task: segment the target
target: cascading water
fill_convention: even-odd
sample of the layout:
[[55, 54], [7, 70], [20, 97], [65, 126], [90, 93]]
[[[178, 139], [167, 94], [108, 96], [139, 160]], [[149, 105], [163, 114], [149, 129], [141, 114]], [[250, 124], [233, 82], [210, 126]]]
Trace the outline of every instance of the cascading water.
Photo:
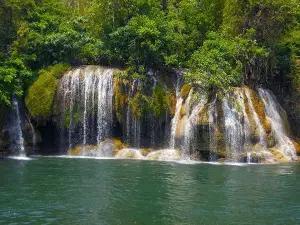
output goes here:
[[[141, 137], [141, 121], [132, 113], [130, 108], [130, 104], [128, 103], [126, 108], [125, 135], [125, 139], [127, 143], [133, 147], [138, 149], [140, 147]], [[132, 84], [128, 94], [129, 97], [133, 97], [141, 83], [140, 79], [135, 79]]]
[[193, 92], [192, 89], [191, 90], [186, 102], [187, 112], [189, 115], [186, 126], [185, 125], [184, 136], [184, 144], [182, 152], [182, 158], [185, 159], [189, 158], [189, 156], [193, 153], [195, 149], [195, 145], [197, 142], [197, 136], [196, 134], [198, 122], [198, 118], [204, 107], [207, 102], [207, 95], [203, 93], [200, 93], [200, 98], [197, 102], [196, 106], [192, 109], [191, 113], [189, 113], [190, 109], [190, 101]]
[[59, 94], [62, 100], [60, 108], [61, 112], [61, 118], [62, 130], [68, 132], [68, 148], [70, 149], [76, 145], [98, 144], [106, 138], [112, 136], [113, 112], [113, 70], [96, 67], [88, 67], [77, 69], [64, 75], [61, 81], [59, 89]]
[[294, 146], [288, 136], [288, 132], [284, 126], [283, 120], [279, 112], [280, 107], [275, 97], [267, 90], [265, 90], [261, 88], [258, 89], [260, 96], [264, 103], [265, 109], [266, 114], [271, 121], [272, 128], [272, 132], [275, 134], [279, 147], [278, 151], [279, 150], [288, 160], [292, 160], [296, 159], [296, 151]]
[[171, 121], [171, 128], [169, 146], [172, 149], [176, 148], [175, 147], [175, 141], [177, 126], [179, 118], [182, 105], [183, 101], [183, 99], [180, 95], [180, 89], [182, 81], [182, 74], [178, 72], [177, 71], [176, 88], [176, 103], [175, 114]]
[[251, 111], [250, 111], [255, 123], [256, 128], [258, 129], [259, 139], [259, 144], [262, 151], [265, 151], [267, 147], [265, 133], [265, 131], [261, 123], [257, 113], [254, 108], [254, 106], [251, 98], [250, 93], [248, 89], [245, 89], [245, 94], [248, 101], [249, 106]]
[[[178, 72], [175, 86], [176, 92], [176, 106], [173, 105], [174, 100], [170, 101], [169, 109], [163, 117], [157, 120], [150, 110], [139, 119], [133, 114], [131, 101], [138, 93], [144, 97], [151, 97], [149, 83], [154, 88], [159, 87], [159, 80], [149, 80], [141, 86], [141, 79], [136, 79], [130, 88], [128, 81], [121, 83], [122, 92], [124, 99], [124, 108], [119, 123], [113, 123], [113, 93], [113, 75], [112, 70], [89, 66], [73, 70], [64, 75], [59, 86], [58, 98], [60, 105], [60, 119], [62, 127], [62, 138], [65, 142], [64, 149], [75, 149], [79, 147], [84, 151], [86, 146], [87, 153], [97, 151], [97, 147], [107, 138], [113, 137], [113, 126], [122, 130], [115, 130], [119, 138], [127, 142], [122, 146], [133, 148], [143, 153], [145, 157], [150, 152], [163, 146], [159, 142], [167, 142], [164, 146], [182, 159], [202, 159], [210, 161], [222, 160], [236, 162], [270, 162], [281, 161], [278, 150], [289, 160], [295, 159], [296, 155], [293, 143], [288, 137], [288, 131], [284, 125], [279, 106], [274, 96], [268, 91], [259, 88], [260, 101], [257, 94], [247, 87], [233, 88], [222, 94], [215, 93], [216, 97], [212, 99], [210, 93], [204, 93], [196, 84], [190, 90], [187, 96], [181, 96], [181, 90], [182, 77]], [[152, 160], [160, 154], [166, 154], [166, 150], [161, 150], [150, 155]], [[171, 114], [170, 110], [175, 107], [174, 115], [171, 121], [169, 117]], [[119, 154], [130, 155], [133, 151], [126, 150]], [[112, 139], [109, 146], [113, 146], [116, 141]], [[165, 91], [170, 93], [166, 86]], [[138, 150], [141, 146], [144, 150]], [[264, 109], [266, 113], [261, 113]]]
[[98, 116], [97, 125], [98, 131], [97, 142], [99, 143], [106, 138], [106, 137], [111, 136], [112, 132], [113, 116], [113, 80], [112, 82], [113, 75], [111, 70], [106, 70], [101, 76], [101, 71], [98, 69], [96, 72], [96, 76], [99, 77], [98, 82], [98, 113], [97, 118]]
[[209, 131], [210, 141], [209, 145], [210, 149], [209, 161], [216, 161], [217, 143], [217, 141], [215, 137], [217, 129], [218, 129], [218, 125], [217, 121], [218, 117], [217, 104], [217, 95], [214, 100], [211, 104], [209, 110]]
[[18, 101], [17, 101], [14, 96], [12, 99], [12, 103], [14, 108], [11, 114], [10, 124], [9, 125], [9, 129], [11, 145], [11, 150], [13, 155], [19, 157], [26, 157], [26, 154], [24, 146], [24, 141], [22, 129], [22, 121], [21, 121], [19, 105]]
[[176, 107], [175, 114], [172, 120], [171, 121], [171, 127], [170, 140], [169, 145], [171, 149], [174, 149], [175, 147], [175, 141], [177, 126], [179, 118], [182, 105], [183, 101], [183, 100], [180, 96], [176, 103]]
[[238, 115], [234, 108], [232, 106], [230, 107], [228, 99], [225, 97], [223, 100], [222, 107], [224, 115], [224, 117], [225, 139], [227, 156], [230, 161], [239, 161], [239, 154], [243, 152], [243, 136], [244, 132], [243, 127], [239, 120]]

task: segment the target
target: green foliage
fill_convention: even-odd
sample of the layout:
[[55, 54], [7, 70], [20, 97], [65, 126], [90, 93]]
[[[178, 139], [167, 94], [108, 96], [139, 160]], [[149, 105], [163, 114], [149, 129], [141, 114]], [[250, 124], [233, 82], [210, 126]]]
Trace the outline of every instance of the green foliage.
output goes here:
[[38, 78], [29, 89], [27, 94], [25, 100], [26, 105], [31, 115], [36, 118], [43, 119], [48, 118], [51, 114], [52, 106], [58, 81], [57, 80], [64, 72], [70, 69], [70, 66], [61, 64], [56, 64], [58, 65], [51, 66], [45, 69], [43, 69], [39, 72], [39, 76]]
[[[232, 38], [225, 38], [221, 35], [217, 33], [210, 33], [208, 41], [207, 39], [201, 48], [193, 54], [189, 63], [191, 69], [186, 74], [186, 79], [194, 81], [199, 81], [204, 86], [208, 88], [228, 88], [228, 87], [241, 84], [244, 76], [248, 76], [248, 72], [253, 76], [251, 69], [258, 64], [266, 59], [268, 54], [265, 49], [258, 46], [256, 42], [249, 39], [245, 39], [240, 37]], [[254, 74], [255, 76], [259, 76], [259, 74]]]
[[[73, 65], [84, 64], [102, 64], [110, 66], [126, 67], [126, 74], [116, 74], [118, 78], [135, 79], [145, 79], [147, 72], [151, 69], [170, 70], [183, 67], [187, 69], [186, 78], [200, 83], [204, 86], [210, 88], [225, 88], [232, 85], [253, 84], [264, 82], [273, 76], [279, 80], [294, 80], [287, 74], [294, 74], [295, 61], [300, 53], [300, 24], [300, 5], [298, 0], [171, 0], [167, 1], [145, 0], [45, 0], [41, 1], [31, 0], [0, 0], [0, 102], [4, 102], [9, 105], [12, 93], [20, 97], [37, 76], [35, 72], [54, 64], [65, 63]], [[43, 76], [39, 79], [49, 81], [54, 87], [54, 81], [60, 77]], [[160, 115], [161, 109], [154, 109], [155, 114]], [[141, 102], [142, 96], [139, 96], [135, 103]]]
[[168, 94], [164, 89], [160, 87], [157, 87], [153, 89], [153, 91], [150, 102], [151, 107], [151, 111], [154, 113], [155, 117], [159, 119], [161, 116], [165, 115], [166, 110], [167, 111], [169, 104], [169, 98]]
[[140, 120], [141, 120], [143, 115], [145, 115], [148, 111], [149, 113], [149, 101], [148, 97], [144, 95], [139, 92], [134, 96], [134, 97], [130, 99], [129, 103], [130, 105], [130, 109], [134, 116], [135, 115], [139, 121]]

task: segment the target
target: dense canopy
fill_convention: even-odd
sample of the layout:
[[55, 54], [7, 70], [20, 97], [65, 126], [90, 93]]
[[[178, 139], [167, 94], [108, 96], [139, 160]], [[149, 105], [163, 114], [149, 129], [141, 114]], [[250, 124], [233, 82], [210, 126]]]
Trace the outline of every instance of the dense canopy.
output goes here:
[[113, 0], [0, 0], [0, 101], [9, 105], [12, 94], [21, 97], [34, 81], [41, 75], [40, 70], [52, 65], [62, 63], [73, 65], [88, 64], [96, 64], [123, 67], [127, 69], [129, 75], [145, 75], [150, 68], [168, 71], [179, 68], [184, 68], [186, 72], [186, 80], [199, 81], [207, 88], [225, 88], [231, 86], [244, 84], [253, 85], [266, 82], [280, 82], [288, 84], [300, 93], [300, 0]]

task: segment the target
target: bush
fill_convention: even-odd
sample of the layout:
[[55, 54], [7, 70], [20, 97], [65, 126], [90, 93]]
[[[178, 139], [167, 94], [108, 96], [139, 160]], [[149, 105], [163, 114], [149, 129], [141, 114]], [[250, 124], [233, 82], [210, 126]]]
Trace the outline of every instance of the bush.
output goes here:
[[25, 101], [26, 105], [31, 115], [36, 118], [43, 119], [47, 118], [51, 115], [51, 111], [57, 85], [57, 79], [61, 77], [64, 73], [66, 71], [70, 69], [70, 65], [60, 64], [49, 66], [48, 68], [40, 70], [38, 78], [29, 89]]

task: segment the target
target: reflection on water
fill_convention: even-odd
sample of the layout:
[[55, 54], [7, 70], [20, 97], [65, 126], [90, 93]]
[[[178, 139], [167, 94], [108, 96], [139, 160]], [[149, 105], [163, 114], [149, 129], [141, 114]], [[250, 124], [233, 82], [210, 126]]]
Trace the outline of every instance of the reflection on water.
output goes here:
[[201, 163], [191, 164], [168, 162], [124, 160], [108, 160], [65, 158], [37, 158], [31, 161], [7, 160], [1, 161], [0, 168], [2, 175], [0, 181], [0, 224], [19, 223], [25, 222], [41, 224], [169, 224], [300, 224], [300, 165], [296, 163], [271, 165], [248, 165], [242, 166], [205, 164]]

